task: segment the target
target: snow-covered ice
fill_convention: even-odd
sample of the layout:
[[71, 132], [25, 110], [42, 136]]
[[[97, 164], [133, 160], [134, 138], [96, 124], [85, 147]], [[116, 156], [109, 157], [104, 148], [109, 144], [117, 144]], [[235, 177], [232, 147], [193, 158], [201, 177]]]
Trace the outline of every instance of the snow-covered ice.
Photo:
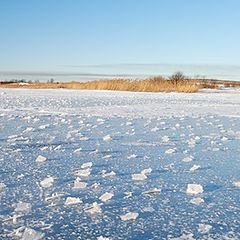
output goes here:
[[195, 94], [161, 93], [143, 93], [96, 91], [50, 90], [0, 89], [0, 239], [18, 239], [31, 240], [44, 239], [140, 239], [240, 239], [239, 209], [240, 195], [239, 171], [240, 161], [240, 91], [231, 89], [217, 90], [206, 90]]

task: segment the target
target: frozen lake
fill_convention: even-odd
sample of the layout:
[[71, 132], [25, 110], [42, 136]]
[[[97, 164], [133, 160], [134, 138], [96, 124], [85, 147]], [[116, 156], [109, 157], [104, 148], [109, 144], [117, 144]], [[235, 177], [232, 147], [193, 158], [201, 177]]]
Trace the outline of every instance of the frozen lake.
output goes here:
[[210, 90], [193, 94], [165, 93], [140, 93], [96, 91], [0, 89], [0, 239], [21, 239], [26, 240], [49, 239], [136, 239], [240, 239], [240, 117], [240, 90]]

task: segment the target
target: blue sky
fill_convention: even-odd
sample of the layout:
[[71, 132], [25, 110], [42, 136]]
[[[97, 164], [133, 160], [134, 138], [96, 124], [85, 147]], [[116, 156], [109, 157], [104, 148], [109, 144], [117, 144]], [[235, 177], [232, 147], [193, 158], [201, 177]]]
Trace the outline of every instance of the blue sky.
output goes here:
[[144, 64], [160, 63], [177, 64], [229, 64], [240, 65], [240, 0], [132, 0], [7, 0], [0, 0], [0, 71], [33, 71], [70, 69], [70, 66], [104, 64], [127, 64], [131, 63]]

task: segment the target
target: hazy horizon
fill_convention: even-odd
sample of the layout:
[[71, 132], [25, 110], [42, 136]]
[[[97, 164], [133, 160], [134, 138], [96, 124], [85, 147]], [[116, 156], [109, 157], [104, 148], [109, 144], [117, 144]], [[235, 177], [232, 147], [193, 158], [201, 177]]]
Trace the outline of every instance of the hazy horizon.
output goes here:
[[61, 71], [60, 70], [46, 71], [0, 71], [0, 81], [7, 81], [15, 79], [19, 80], [23, 79], [29, 81], [29, 80], [34, 81], [38, 80], [42, 82], [48, 81], [52, 78], [56, 81], [62, 82], [79, 81], [83, 82], [85, 81], [101, 79], [106, 79], [122, 77], [133, 78], [142, 78], [161, 75], [164, 76], [168, 76], [178, 71], [182, 72], [186, 75], [190, 77], [195, 77], [212, 79], [227, 80], [239, 81], [240, 71], [240, 67], [232, 65], [217, 65], [195, 64], [104, 64], [100, 65], [89, 65], [71, 66], [67, 66], [63, 67]]

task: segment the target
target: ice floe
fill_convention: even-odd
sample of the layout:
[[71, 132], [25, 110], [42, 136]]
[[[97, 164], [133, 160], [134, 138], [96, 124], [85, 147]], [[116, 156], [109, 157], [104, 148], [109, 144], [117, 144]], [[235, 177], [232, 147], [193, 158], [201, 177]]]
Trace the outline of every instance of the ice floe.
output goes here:
[[87, 163], [83, 163], [81, 166], [82, 169], [90, 168], [94, 165], [93, 164], [92, 162], [85, 162]]
[[69, 205], [67, 206], [71, 205], [75, 205], [81, 203], [82, 203], [81, 199], [76, 197], [67, 197], [66, 202], [65, 200], [65, 205]]
[[22, 202], [21, 202], [17, 203], [17, 204], [14, 211], [17, 212], [27, 213], [30, 212], [32, 207], [30, 203]]
[[44, 188], [48, 188], [52, 186], [54, 182], [54, 178], [52, 177], [48, 177], [46, 178], [41, 181], [40, 182], [40, 186]]
[[139, 214], [135, 212], [129, 212], [123, 215], [120, 215], [121, 220], [124, 221], [136, 220], [138, 218]]
[[204, 234], [206, 234], [210, 232], [212, 228], [212, 226], [208, 224], [199, 224], [199, 225], [198, 229], [199, 233]]
[[90, 168], [85, 168], [83, 169], [77, 170], [75, 173], [76, 176], [82, 177], [86, 177], [90, 176], [92, 169]]
[[190, 200], [190, 204], [191, 203], [195, 205], [199, 205], [203, 203], [204, 203], [204, 199], [199, 197], [195, 198], [194, 198]]
[[138, 173], [136, 174], [132, 174], [132, 180], [137, 181], [142, 181], [148, 178], [147, 177], [144, 173]]
[[26, 227], [21, 237], [21, 240], [40, 240], [44, 239], [45, 234], [39, 231], [37, 231], [28, 227]]
[[162, 189], [157, 188], [153, 188], [153, 189], [142, 192], [142, 194], [147, 195], [151, 195], [149, 196], [153, 195], [160, 194], [161, 190]]
[[112, 136], [111, 135], [107, 135], [103, 137], [103, 141], [111, 141], [112, 140]]
[[78, 176], [74, 182], [73, 189], [77, 190], [80, 189], [85, 189], [87, 187], [87, 183], [82, 181], [81, 180]]
[[165, 152], [165, 154], [172, 154], [176, 152], [176, 149], [167, 149]]
[[188, 184], [187, 187], [186, 193], [191, 195], [195, 195], [203, 193], [204, 190], [203, 189], [202, 185], [198, 184]]
[[188, 170], [192, 173], [193, 173], [197, 171], [199, 168], [200, 170], [200, 165], [195, 165], [195, 164]]
[[240, 181], [237, 181], [233, 182], [233, 184], [235, 187], [240, 188]]
[[105, 193], [99, 197], [100, 200], [104, 202], [106, 202], [110, 200], [111, 200], [114, 195], [115, 194], [107, 192]]
[[127, 157], [128, 160], [135, 159], [137, 158], [137, 155], [136, 154], [132, 154]]
[[98, 214], [102, 212], [101, 206], [96, 202], [93, 203], [88, 207], [85, 209], [85, 213], [86, 212], [90, 214]]
[[36, 159], [35, 161], [41, 163], [41, 162], [45, 162], [47, 159], [47, 158], [41, 155], [39, 155]]

